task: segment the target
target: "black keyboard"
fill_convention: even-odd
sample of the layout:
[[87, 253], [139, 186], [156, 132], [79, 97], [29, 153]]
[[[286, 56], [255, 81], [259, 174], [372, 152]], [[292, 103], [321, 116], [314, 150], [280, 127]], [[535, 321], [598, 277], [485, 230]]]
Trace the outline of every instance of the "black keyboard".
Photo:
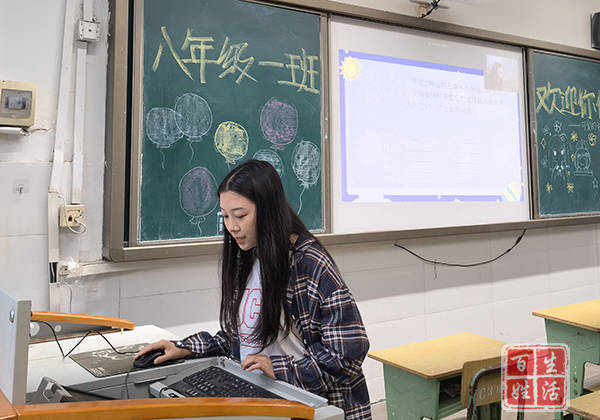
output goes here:
[[263, 388], [253, 384], [235, 375], [216, 366], [212, 366], [195, 373], [170, 386], [170, 388], [185, 396], [192, 397], [234, 397], [257, 398], [270, 398], [281, 399], [283, 398]]

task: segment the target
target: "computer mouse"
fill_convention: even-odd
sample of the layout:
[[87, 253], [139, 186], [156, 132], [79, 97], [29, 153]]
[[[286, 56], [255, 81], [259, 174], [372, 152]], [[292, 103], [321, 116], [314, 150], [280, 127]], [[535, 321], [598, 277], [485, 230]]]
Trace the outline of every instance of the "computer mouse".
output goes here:
[[158, 350], [153, 350], [147, 353], [146, 353], [134, 360], [133, 365], [134, 367], [139, 368], [145, 369], [146, 368], [155, 367], [154, 361], [156, 358], [165, 354], [162, 349], [156, 349]]

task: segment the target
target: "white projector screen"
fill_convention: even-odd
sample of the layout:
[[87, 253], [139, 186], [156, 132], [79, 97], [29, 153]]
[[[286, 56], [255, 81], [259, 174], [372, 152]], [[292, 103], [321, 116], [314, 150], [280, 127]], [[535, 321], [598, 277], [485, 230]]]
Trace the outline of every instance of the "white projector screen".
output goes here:
[[349, 233], [467, 225], [530, 220], [529, 206], [523, 66], [523, 53], [517, 48], [350, 19], [334, 17], [330, 20], [330, 48], [332, 200], [332, 233]]

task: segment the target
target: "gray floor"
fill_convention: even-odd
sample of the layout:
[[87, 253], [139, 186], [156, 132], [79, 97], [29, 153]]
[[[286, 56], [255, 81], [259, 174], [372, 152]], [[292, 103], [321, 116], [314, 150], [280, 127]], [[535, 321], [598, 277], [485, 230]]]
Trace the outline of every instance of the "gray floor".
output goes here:
[[[385, 401], [381, 401], [373, 404], [372, 409], [373, 420], [387, 420], [387, 415], [386, 410]], [[525, 413], [525, 420], [554, 420], [554, 413], [548, 412], [533, 412], [531, 413]], [[466, 418], [466, 409], [444, 419], [451, 420], [461, 420]], [[504, 412], [502, 416], [502, 420], [509, 420], [516, 419], [516, 412]]]
[[[585, 380], [584, 382], [586, 389], [600, 384], [600, 366], [596, 365], [587, 364], [585, 370]], [[372, 406], [372, 410], [373, 420], [387, 420], [387, 416], [385, 400], [374, 403]], [[554, 419], [554, 412], [528, 412], [524, 415], [526, 420], [550, 420]], [[449, 420], [460, 420], [466, 418], [466, 409], [446, 418]], [[516, 412], [504, 412], [502, 416], [502, 420], [511, 420], [516, 418]]]

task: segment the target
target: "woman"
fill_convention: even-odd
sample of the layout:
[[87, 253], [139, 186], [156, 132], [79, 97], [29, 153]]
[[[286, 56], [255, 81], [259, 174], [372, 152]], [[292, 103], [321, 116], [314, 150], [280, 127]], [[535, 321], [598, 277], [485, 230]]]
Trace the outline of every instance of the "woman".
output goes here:
[[361, 365], [370, 345], [357, 307], [332, 258], [305, 226], [287, 201], [279, 175], [271, 165], [263, 161], [250, 160], [231, 171], [219, 185], [218, 194], [225, 227], [222, 263], [222, 290], [220, 314], [221, 331], [213, 336], [206, 332], [200, 332], [177, 342], [162, 340], [147, 346], [135, 357], [160, 348], [166, 353], [155, 360], [155, 365], [176, 358], [226, 355], [241, 361], [241, 366], [248, 371], [259, 369], [269, 377], [287, 382], [328, 398], [330, 403], [343, 409], [347, 419], [371, 419], [368, 391]]

